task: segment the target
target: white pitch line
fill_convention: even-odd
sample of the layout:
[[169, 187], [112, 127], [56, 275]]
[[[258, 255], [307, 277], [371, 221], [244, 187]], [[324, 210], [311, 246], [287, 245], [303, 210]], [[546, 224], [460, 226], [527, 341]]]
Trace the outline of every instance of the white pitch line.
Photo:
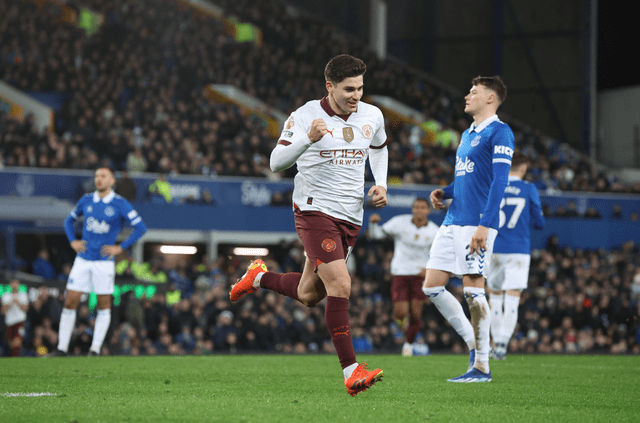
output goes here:
[[6, 392], [4, 393], [0, 393], [0, 396], [9, 397], [30, 397], [51, 396], [55, 396], [59, 394], [54, 393], [45, 392], [37, 393], [12, 393]]

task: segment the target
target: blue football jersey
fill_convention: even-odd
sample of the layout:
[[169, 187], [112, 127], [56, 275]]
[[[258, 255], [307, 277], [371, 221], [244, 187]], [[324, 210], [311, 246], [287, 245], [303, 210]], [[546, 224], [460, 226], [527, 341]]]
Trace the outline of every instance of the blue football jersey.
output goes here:
[[86, 194], [81, 198], [65, 220], [65, 231], [70, 242], [76, 239], [73, 229], [73, 224], [80, 216], [84, 216], [84, 221], [82, 235], [82, 240], [86, 242], [87, 250], [77, 255], [87, 260], [109, 260], [109, 258], [101, 255], [100, 251], [103, 245], [114, 245], [117, 237], [125, 221], [134, 226], [134, 232], [120, 245], [124, 250], [130, 246], [146, 232], [146, 226], [136, 211], [126, 199], [116, 194], [112, 192], [103, 198], [99, 197], [97, 192]]
[[498, 234], [495, 240], [493, 252], [507, 254], [511, 253], [530, 254], [530, 228], [531, 222], [535, 228], [540, 229], [544, 228], [545, 222], [537, 189], [534, 185], [515, 176], [510, 176], [504, 197], [501, 203], [499, 229]]
[[[501, 121], [495, 115], [478, 126], [473, 125], [463, 133], [456, 155], [455, 178], [453, 183], [452, 202], [444, 220], [443, 225], [475, 226], [480, 225], [497, 229], [499, 221], [499, 206], [507, 180], [515, 145], [514, 135], [510, 127]], [[493, 183], [495, 187], [490, 200], [490, 192]]]

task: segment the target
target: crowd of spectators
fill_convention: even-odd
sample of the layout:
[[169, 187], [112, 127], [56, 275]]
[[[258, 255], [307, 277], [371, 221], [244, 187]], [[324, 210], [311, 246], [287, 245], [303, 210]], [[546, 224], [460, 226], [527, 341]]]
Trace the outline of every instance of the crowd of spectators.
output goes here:
[[[103, 354], [116, 355], [194, 354], [222, 354], [248, 352], [319, 353], [331, 351], [333, 347], [324, 322], [324, 302], [313, 309], [267, 290], [260, 290], [236, 303], [231, 303], [228, 296], [230, 287], [244, 271], [249, 258], [222, 256], [214, 262], [204, 261], [188, 264], [184, 261], [167, 262], [157, 257], [151, 261], [149, 274], [157, 278], [159, 289], [148, 299], [145, 294], [139, 298], [132, 292], [125, 293], [112, 311], [112, 324], [103, 348]], [[640, 249], [632, 240], [615, 250], [584, 251], [558, 246], [557, 237], [551, 237], [545, 249], [533, 251], [529, 287], [522, 295], [516, 332], [511, 342], [510, 351], [528, 353], [583, 353], [640, 354]], [[365, 236], [357, 244], [349, 263], [352, 279], [350, 318], [356, 352], [399, 353], [403, 340], [400, 329], [392, 316], [389, 264], [393, 254], [390, 241], [374, 241]], [[53, 297], [43, 287], [38, 297], [30, 304], [23, 355], [42, 355], [56, 347], [59, 318], [62, 306], [62, 296]], [[466, 353], [464, 343], [427, 299], [418, 341], [425, 352]], [[266, 261], [270, 269], [278, 272], [301, 271], [304, 257], [300, 242], [284, 242], [272, 247]], [[71, 341], [72, 354], [86, 354], [90, 345], [94, 317], [85, 301], [78, 310], [78, 322]], [[454, 278], [448, 287], [466, 308], [460, 281]], [[122, 280], [131, 282], [134, 275], [128, 262], [118, 270]]]
[[[274, 141], [262, 120], [231, 105], [217, 104], [209, 99], [204, 88], [212, 83], [233, 85], [287, 114], [308, 100], [320, 98], [325, 94], [322, 71], [328, 58], [345, 51], [363, 58], [368, 63], [366, 93], [391, 96], [423, 113], [426, 118], [461, 133], [471, 123], [463, 111], [463, 97], [418, 71], [393, 60], [381, 61], [366, 47], [365, 43], [323, 22], [319, 22], [278, 1], [251, 2], [223, 0], [216, 1], [227, 13], [262, 29], [262, 45], [236, 42], [216, 19], [197, 16], [174, 1], [90, 0], [78, 2], [104, 15], [104, 24], [89, 38], [84, 31], [59, 19], [59, 10], [49, 2], [32, 14], [33, 2], [26, 0], [18, 2], [0, 2], [0, 78], [25, 92], [53, 92], [64, 98], [53, 133], [40, 133], [34, 128], [32, 116], [19, 123], [0, 116], [0, 165], [13, 166], [93, 169], [99, 162], [132, 172], [269, 177], [293, 177], [294, 168], [274, 176], [267, 163]], [[556, 141], [534, 131], [514, 125], [517, 145], [534, 160], [530, 177], [542, 190], [565, 190], [640, 193], [640, 184], [626, 185], [599, 169], [585, 157]], [[420, 128], [409, 124], [388, 125], [390, 157], [389, 173], [392, 183], [448, 184], [453, 178], [455, 147], [424, 144]]]
[[[37, 131], [32, 115], [21, 121], [8, 117], [6, 110], [0, 109], [0, 166], [91, 169], [102, 163], [130, 173], [195, 174], [212, 176], [293, 177], [294, 168], [274, 176], [269, 169], [268, 157], [275, 142], [261, 118], [245, 113], [236, 106], [212, 102], [203, 88], [212, 83], [233, 85], [287, 114], [307, 100], [321, 98], [325, 92], [322, 71], [327, 60], [345, 51], [363, 58], [368, 65], [365, 93], [387, 95], [407, 104], [447, 128], [462, 132], [471, 123], [463, 111], [463, 98], [420, 72], [393, 60], [379, 61], [362, 42], [327, 24], [305, 17], [278, 1], [217, 0], [228, 13], [259, 26], [263, 32], [263, 44], [237, 43], [217, 20], [194, 16], [189, 8], [178, 8], [173, 0], [88, 0], [80, 2], [103, 14], [105, 21], [93, 36], [59, 19], [59, 10], [49, 3], [33, 12], [34, 2], [28, 1], [0, 2], [0, 79], [23, 91], [54, 93], [64, 99], [52, 133]], [[114, 310], [111, 330], [103, 348], [106, 354], [200, 354], [244, 351], [321, 352], [333, 348], [325, 328], [323, 305], [310, 309], [284, 297], [261, 290], [236, 304], [228, 302], [229, 285], [242, 274], [247, 261], [237, 258], [190, 266], [153, 260], [151, 273], [166, 275], [165, 289], [149, 298], [127, 294]], [[630, 243], [615, 251], [584, 251], [550, 246], [534, 253], [529, 290], [522, 296], [517, 333], [510, 347], [510, 351], [571, 353], [575, 352], [640, 353], [639, 299], [640, 289], [640, 258], [637, 245]], [[391, 316], [389, 264], [393, 246], [364, 238], [353, 251], [351, 321], [357, 351], [399, 352], [402, 336]], [[537, 132], [514, 124], [517, 146], [533, 160], [529, 177], [543, 192], [576, 191], [640, 193], [640, 184], [624, 185], [581, 154]], [[406, 124], [387, 126], [389, 141], [389, 178], [394, 183], [448, 184], [453, 178], [456, 147], [422, 143], [421, 128]], [[38, 355], [55, 348], [62, 299], [43, 288], [30, 305], [24, 354]], [[424, 310], [422, 340], [432, 351], [465, 352], [463, 342], [429, 302]], [[268, 266], [277, 271], [300, 271], [304, 256], [300, 244], [283, 242], [268, 259]], [[72, 343], [74, 353], [86, 353], [91, 339], [93, 316], [86, 303], [80, 309]], [[48, 257], [40, 257], [38, 272], [49, 274]], [[463, 304], [461, 287], [454, 282], [450, 288]], [[273, 201], [289, 204], [286, 194]]]

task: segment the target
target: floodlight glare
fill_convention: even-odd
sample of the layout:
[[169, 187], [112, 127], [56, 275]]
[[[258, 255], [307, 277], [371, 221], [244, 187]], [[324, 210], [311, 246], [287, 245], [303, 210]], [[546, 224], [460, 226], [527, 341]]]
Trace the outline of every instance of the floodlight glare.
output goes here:
[[233, 248], [233, 254], [239, 256], [265, 256], [269, 254], [269, 250], [266, 248], [241, 247], [240, 247]]
[[165, 245], [161, 245], [160, 248], [160, 252], [164, 254], [174, 254], [191, 255], [196, 254], [197, 250], [196, 246], [185, 246]]

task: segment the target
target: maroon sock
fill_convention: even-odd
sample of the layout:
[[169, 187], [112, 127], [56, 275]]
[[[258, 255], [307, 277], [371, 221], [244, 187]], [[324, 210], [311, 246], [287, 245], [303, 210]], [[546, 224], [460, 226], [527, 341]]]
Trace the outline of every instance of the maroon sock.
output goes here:
[[342, 367], [344, 369], [352, 364], [356, 363], [356, 359], [350, 329], [348, 309], [349, 304], [349, 300], [346, 298], [327, 296], [325, 312], [325, 321]]
[[280, 274], [269, 272], [263, 274], [260, 283], [261, 288], [265, 288], [274, 291], [291, 298], [298, 300], [297, 290], [302, 274], [300, 273], [292, 273]]
[[407, 343], [411, 344], [414, 342], [415, 338], [421, 327], [421, 321], [414, 321], [412, 318], [407, 329], [406, 338]]
[[11, 347], [11, 356], [14, 357], [18, 357], [20, 356], [20, 352], [21, 348], [19, 347]]

